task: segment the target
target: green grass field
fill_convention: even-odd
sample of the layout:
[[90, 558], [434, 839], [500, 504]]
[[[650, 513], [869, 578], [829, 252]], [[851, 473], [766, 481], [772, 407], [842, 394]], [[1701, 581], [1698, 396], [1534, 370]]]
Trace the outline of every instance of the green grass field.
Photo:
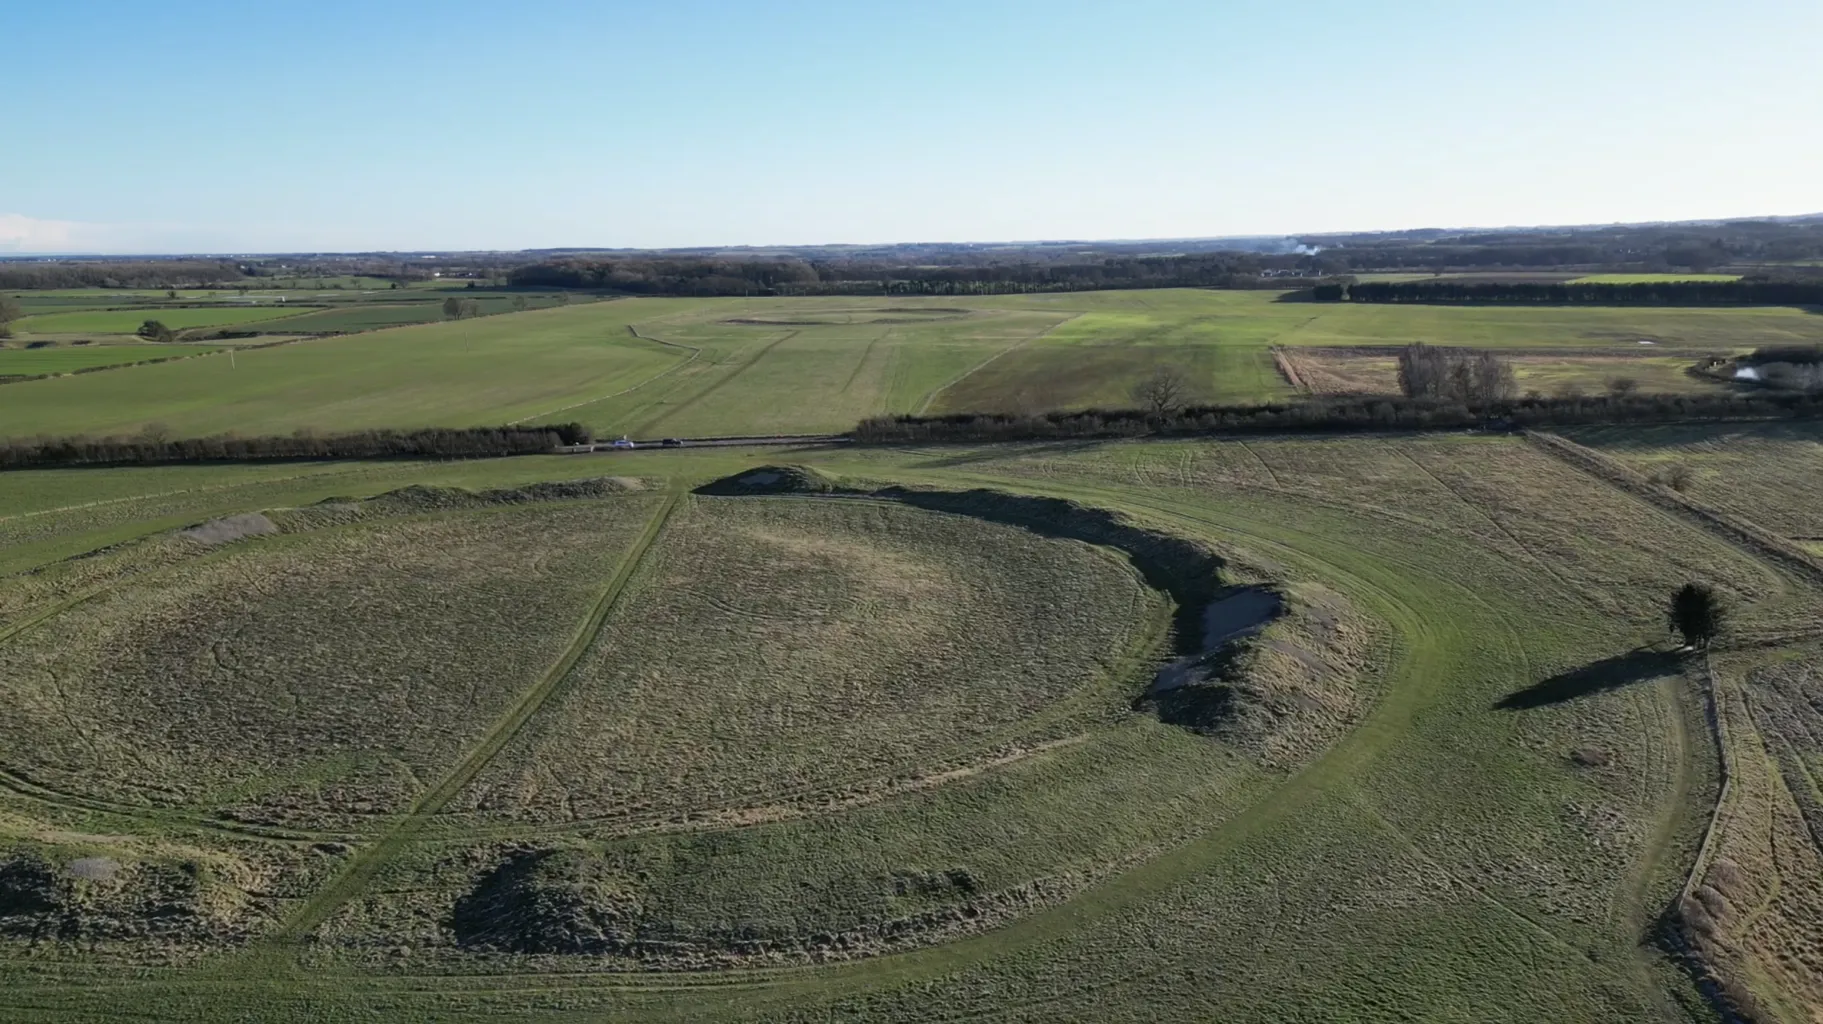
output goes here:
[[304, 310], [273, 326], [304, 333], [321, 332], [353, 332], [437, 321], [443, 318], [439, 303], [425, 302], [376, 301], [328, 308]]
[[143, 310], [96, 310], [41, 314], [24, 317], [12, 326], [20, 335], [111, 334], [133, 334], [146, 320], [157, 319], [173, 330], [206, 327], [249, 324], [295, 315], [299, 309], [273, 305], [250, 306], [227, 306], [204, 308], [150, 308]]
[[[876, 448], [806, 445], [429, 462], [303, 463], [6, 472], [0, 483], [0, 978], [4, 1020], [1038, 1021], [1716, 1021], [1717, 1010], [1660, 940], [1671, 921], [1722, 994], [1774, 1021], [1801, 1021], [1823, 995], [1823, 872], [1818, 610], [1823, 608], [1818, 431], [1787, 425], [1571, 430], [1567, 439], [1442, 434]], [[1368, 348], [1421, 340], [1507, 350], [1536, 383], [1632, 369], [1670, 389], [1696, 353], [1823, 338], [1823, 318], [1798, 310], [1361, 307], [1277, 301], [1272, 293], [1163, 291], [929, 300], [621, 300], [393, 329], [0, 387], [0, 434], [273, 431], [572, 419], [641, 436], [838, 430], [876, 412], [1123, 405], [1130, 384], [1160, 364], [1186, 368], [1204, 401], [1283, 397], [1274, 346], [1339, 379], [1385, 375]], [[1723, 594], [1732, 622], [1707, 656], [1677, 654], [1664, 630], [1665, 596], [1695, 579]], [[1208, 647], [1230, 588], [1270, 603], [1245, 638]], [[108, 346], [0, 352], [96, 355]]]
[[26, 316], [14, 326], [21, 334], [118, 334], [134, 332], [145, 319], [159, 319], [175, 329], [214, 326], [251, 326], [262, 332], [347, 333], [444, 320], [441, 304], [448, 296], [475, 301], [484, 315], [510, 313], [519, 301], [532, 310], [561, 304], [565, 298], [584, 303], [592, 296], [563, 296], [553, 293], [466, 289], [466, 282], [432, 281], [395, 290], [387, 280], [347, 278], [264, 281], [244, 294], [234, 289], [178, 290], [174, 297], [164, 290], [100, 289], [68, 289], [14, 293]]
[[[617, 303], [601, 307], [580, 306], [311, 341], [241, 353], [232, 366], [226, 360], [195, 360], [14, 385], [6, 409], [20, 414], [0, 427], [0, 433], [16, 435], [45, 431], [135, 432], [149, 422], [163, 422], [181, 433], [288, 431], [307, 424], [325, 430], [425, 423], [499, 422], [557, 413], [583, 396], [610, 394], [633, 387], [684, 361], [673, 349], [632, 337], [611, 315]], [[66, 414], [34, 427], [27, 420], [61, 406]], [[38, 392], [39, 384], [89, 383], [98, 385]], [[201, 373], [170, 373], [196, 364]]]
[[1573, 283], [1627, 284], [1671, 282], [1724, 282], [1740, 280], [1741, 275], [1733, 274], [1689, 273], [1618, 273], [1588, 275], [1574, 279]]
[[0, 376], [64, 373], [92, 367], [124, 365], [158, 359], [220, 351], [219, 347], [196, 345], [162, 344], [63, 345], [34, 349], [19, 347], [20, 342], [13, 342], [14, 347], [0, 349]]
[[[12, 473], [0, 500], [0, 651], [15, 713], [0, 770], [0, 842], [22, 859], [9, 884], [49, 886], [82, 942], [0, 940], [0, 1003], [14, 1020], [229, 1019], [927, 1020], [934, 1009], [988, 1019], [1225, 1020], [1705, 1020], [1703, 998], [1645, 938], [1711, 847], [1750, 863], [1746, 827], [1702, 843], [1718, 781], [1697, 672], [1637, 646], [1662, 643], [1661, 595], [1687, 577], [1720, 585], [1756, 638], [1794, 628], [1818, 594], [1790, 570], [1513, 438], [1420, 437], [1013, 445], [982, 448], [660, 452], [454, 463], [340, 464]], [[870, 491], [884, 483], [1066, 497], [1217, 552], [1224, 576], [1321, 594], [1303, 635], [1356, 690], [1358, 707], [1295, 748], [1183, 730], [1113, 695], [1144, 681], [1097, 659], [1143, 641], [1158, 599], [1115, 551], [949, 513], [839, 496], [700, 497], [681, 489], [783, 459]], [[610, 473], [652, 481], [643, 491], [476, 506], [426, 491], [361, 502], [408, 485], [506, 487]], [[164, 530], [221, 515], [289, 507], [269, 514], [283, 532], [192, 553]], [[1721, 967], [1748, 977], [1812, 934], [1789, 875], [1775, 933]], [[141, 934], [131, 885], [199, 911]], [[1803, 676], [1782, 676], [1791, 696], [1730, 735], [1802, 710]], [[1744, 824], [1784, 760], [1732, 791]], [[77, 861], [117, 865], [107, 881], [57, 882]], [[411, 644], [372, 630], [411, 608]], [[1777, 647], [1729, 649], [1744, 673]], [[1290, 724], [1313, 712], [1313, 690], [1280, 712]], [[489, 619], [513, 638], [493, 649]]]
[[[311, 296], [313, 301], [337, 303], [331, 308], [309, 311], [269, 325], [268, 329], [302, 333], [329, 332], [351, 333], [409, 324], [441, 322], [444, 318], [441, 306], [442, 300], [425, 301], [422, 290], [402, 290], [381, 292], [354, 302], [342, 302], [332, 293]], [[483, 315], [504, 314], [514, 311], [514, 298], [497, 294], [482, 294], [475, 298]], [[522, 296], [528, 309], [548, 308], [560, 304], [556, 295], [533, 294]]]
[[[1127, 406], [1130, 388], [1159, 364], [1188, 371], [1195, 401], [1246, 402], [1288, 397], [1293, 390], [1274, 368], [1270, 346], [1394, 346], [1414, 342], [1597, 354], [1639, 353], [1643, 339], [1678, 352], [1731, 352], [1760, 345], [1823, 343], [1823, 317], [1798, 309], [1444, 307], [1281, 302], [1273, 292], [1166, 290], [923, 300], [630, 299], [379, 331], [246, 353], [233, 370], [206, 360], [14, 386], [0, 412], [0, 434], [133, 432], [155, 421], [183, 434], [399, 426], [581, 421], [604, 433], [690, 435], [841, 432], [866, 415]], [[365, 309], [329, 310], [271, 324], [271, 329], [342, 329], [394, 315], [391, 303]]]

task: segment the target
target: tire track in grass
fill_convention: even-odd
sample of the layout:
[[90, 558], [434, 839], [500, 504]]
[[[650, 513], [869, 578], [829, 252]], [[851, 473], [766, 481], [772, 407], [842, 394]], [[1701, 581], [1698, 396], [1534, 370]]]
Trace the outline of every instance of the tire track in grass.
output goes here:
[[[1355, 728], [1272, 790], [1270, 797], [1255, 800], [1202, 834], [1063, 903], [988, 932], [947, 943], [865, 961], [815, 967], [780, 968], [709, 977], [549, 977], [529, 984], [541, 992], [608, 988], [645, 991], [703, 991], [723, 989], [788, 1001], [814, 992], [816, 999], [939, 976], [965, 964], [1003, 957], [1065, 934], [1076, 933], [1139, 905], [1148, 898], [1207, 869], [1247, 840], [1284, 825], [1325, 798], [1353, 798], [1355, 778], [1408, 733], [1414, 715], [1438, 697], [1450, 658], [1475, 645], [1446, 611], [1449, 600], [1477, 602], [1465, 587], [1427, 580], [1423, 567], [1393, 559], [1367, 558], [1347, 546], [1232, 512], [1208, 510], [1166, 498], [1138, 499], [1129, 492], [1074, 482], [1068, 488], [1043, 488], [1045, 494], [1147, 513], [1232, 539], [1243, 539], [1294, 564], [1324, 567], [1325, 575], [1379, 613], [1400, 638], [1374, 701]], [[963, 479], [1005, 488], [1006, 480], [964, 474]], [[499, 984], [500, 977], [479, 980], [470, 975], [464, 983]], [[1456, 592], [1447, 599], [1438, 590]]]
[[1598, 613], [1603, 611], [1599, 603], [1582, 587], [1573, 583], [1541, 558], [1515, 533], [1480, 504], [1472, 500], [1414, 457], [1406, 446], [1389, 444], [1388, 448], [1395, 451], [1423, 475], [1465, 507], [1473, 514], [1490, 525], [1516, 547], [1531, 564], [1553, 577], [1564, 590]]
[[846, 394], [852, 387], [874, 352], [880, 342], [890, 337], [893, 332], [891, 328], [887, 328], [879, 335], [870, 340], [860, 359], [841, 388], [841, 393]]
[[681, 362], [676, 363], [654, 375], [614, 393], [590, 398], [509, 421], [508, 426], [518, 425], [534, 419], [540, 419], [574, 409], [599, 403], [631, 393], [681, 370], [693, 363], [701, 356], [704, 349], [639, 333], [637, 325], [629, 324], [626, 328], [634, 338], [673, 348], [686, 349], [692, 354]]
[[[604, 976], [596, 972], [558, 973], [534, 978], [497, 974], [333, 978], [331, 986], [353, 986], [368, 995], [413, 993], [432, 982], [440, 992], [495, 991], [506, 985], [529, 994], [611, 990], [686, 993], [728, 992], [733, 999], [759, 1001], [822, 998], [941, 976], [963, 965], [1002, 957], [1095, 924], [1201, 872], [1247, 840], [1283, 825], [1325, 797], [1349, 793], [1355, 777], [1407, 733], [1412, 715], [1435, 698], [1449, 656], [1469, 643], [1449, 614], [1435, 583], [1418, 583], [1417, 567], [1363, 558], [1360, 552], [1270, 523], [1202, 509], [1169, 499], [1120, 502], [1131, 494], [1092, 485], [1079, 484], [1046, 493], [1132, 509], [1254, 544], [1295, 564], [1323, 565], [1328, 576], [1380, 614], [1400, 639], [1372, 706], [1354, 729], [1271, 791], [1273, 796], [1253, 801], [1203, 834], [1064, 903], [989, 932], [936, 946], [864, 961], [822, 966], [750, 969], [723, 975]], [[243, 967], [224, 971], [204, 984], [255, 990], [265, 983], [249, 977]], [[587, 1019], [621, 1018], [626, 1011], [588, 1010]], [[1005, 486], [1003, 479], [979, 478], [984, 486]]]
[[609, 614], [618, 604], [630, 578], [652, 548], [675, 509], [683, 501], [683, 493], [673, 489], [647, 523], [644, 530], [623, 559], [558, 661], [514, 702], [468, 754], [439, 780], [435, 787], [415, 801], [399, 824], [372, 844], [354, 855], [339, 874], [302, 905], [292, 919], [256, 947], [256, 953], [295, 944], [328, 920], [332, 914], [361, 891], [385, 863], [422, 832], [434, 816], [447, 806], [520, 731], [557, 691], [598, 636]]
[[739, 365], [726, 376], [710, 384], [701, 391], [675, 407], [668, 409], [638, 426], [631, 432], [641, 435], [649, 435], [655, 432], [658, 425], [677, 414], [688, 410], [723, 387], [732, 382], [763, 359], [779, 346], [801, 334], [802, 330], [792, 330], [764, 346], [753, 358]]
[[915, 411], [915, 415], [925, 415], [933, 402], [944, 393], [1000, 358], [1020, 349], [1044, 339], [1065, 325], [1084, 315], [1083, 311], [1078, 311], [1037, 333], [1015, 342], [1007, 347], [998, 351], [958, 376], [934, 389], [926, 395]]
[[[1379, 616], [1399, 639], [1363, 718], [1352, 730], [1269, 792], [1271, 796], [1252, 801], [1202, 835], [1112, 879], [1073, 900], [989, 932], [950, 943], [856, 963], [768, 969], [682, 977], [624, 976], [561, 972], [534, 978], [501, 974], [456, 976], [320, 977], [323, 993], [358, 991], [370, 996], [512, 991], [551, 998], [561, 993], [619, 989], [647, 993], [689, 993], [699, 1015], [713, 1008], [710, 998], [742, 1003], [751, 1011], [938, 978], [976, 962], [1008, 957], [1138, 908], [1144, 901], [1209, 869], [1249, 840], [1286, 826], [1326, 799], [1354, 797], [1356, 778], [1410, 735], [1414, 717], [1444, 695], [1454, 662], [1481, 647], [1451, 609], [1474, 596], [1459, 583], [1431, 579], [1422, 567], [1291, 528], [1270, 516], [1241, 514], [1156, 495], [1137, 501], [1129, 490], [1080, 484], [1041, 488], [1053, 496], [1086, 500], [1188, 525], [1226, 540], [1241, 540], [1331, 580]], [[638, 1016], [644, 1007], [606, 1005], [549, 1016], [593, 1020]], [[253, 990], [268, 982], [243, 976], [225, 978], [223, 988]], [[676, 1011], [676, 1007], [653, 1006], [651, 1017]], [[1003, 1006], [996, 1012], [1011, 1015], [1017, 1006]]]

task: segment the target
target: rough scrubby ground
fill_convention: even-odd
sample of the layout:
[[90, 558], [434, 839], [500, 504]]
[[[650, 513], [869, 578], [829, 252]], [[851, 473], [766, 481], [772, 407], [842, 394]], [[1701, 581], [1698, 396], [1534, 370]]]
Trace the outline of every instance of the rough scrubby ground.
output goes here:
[[[298, 1019], [381, 1010], [403, 1019], [566, 1013], [593, 1019], [919, 1020], [933, 1010], [988, 1019], [1206, 1020], [1215, 1006], [1227, 1020], [1702, 1020], [1703, 994], [1647, 943], [1696, 860], [1717, 780], [1697, 680], [1636, 650], [1662, 640], [1661, 595], [1692, 576], [1719, 583], [1756, 633], [1807, 594], [1806, 585], [1740, 547], [1513, 439], [1424, 437], [801, 452], [787, 456], [835, 479], [901, 483], [909, 491], [997, 488], [1116, 510], [1136, 525], [1219, 552], [1238, 582], [1275, 584], [1319, 608], [1332, 591], [1376, 639], [1343, 727], [1283, 747], [1296, 766], [1279, 768], [1269, 747], [1195, 734], [1120, 705], [1043, 745], [995, 747], [994, 756], [750, 821], [659, 815], [649, 831], [615, 831], [556, 812], [527, 820], [455, 814], [399, 848], [307, 942], [268, 944], [204, 973], [173, 972], [98, 988], [77, 953], [35, 972], [0, 962], [10, 999], [43, 1017], [100, 1017], [126, 999], [183, 1017]], [[626, 456], [615, 468], [694, 484], [755, 469], [749, 455], [693, 452]], [[628, 591], [630, 613], [648, 597], [693, 517], [717, 502], [820, 506], [837, 498], [700, 498], [680, 509]], [[835, 571], [840, 586], [782, 583], [823, 629], [878, 591]], [[729, 662], [719, 718], [701, 715], [690, 738], [741, 739], [752, 661]], [[753, 595], [703, 582], [688, 591], [757, 613], [773, 610]], [[665, 774], [649, 788], [660, 794], [709, 791], [697, 777]], [[523, 735], [570, 728], [559, 699]], [[741, 967], [765, 968], [649, 977], [642, 966]], [[618, 953], [632, 919], [655, 959]], [[1301, 653], [1333, 644], [1315, 625], [1286, 644]], [[173, 528], [220, 516], [196, 497]], [[740, 547], [713, 564], [744, 568], [754, 552]], [[710, 760], [741, 783], [746, 764]]]
[[[277, 538], [235, 525], [209, 527], [204, 555], [155, 540], [73, 566], [78, 583], [48, 617], [23, 623], [0, 651], [0, 682], [12, 711], [0, 724], [0, 766], [67, 793], [185, 814], [308, 828], [365, 829], [363, 821], [399, 810], [420, 790], [422, 776], [454, 758], [513, 691], [556, 658], [564, 638], [608, 567], [642, 522], [645, 498], [595, 503], [530, 505], [428, 519], [397, 516], [408, 495], [379, 501], [379, 514], [364, 515], [358, 505], [277, 514], [297, 529]], [[41, 601], [44, 581], [27, 579], [22, 592]]]

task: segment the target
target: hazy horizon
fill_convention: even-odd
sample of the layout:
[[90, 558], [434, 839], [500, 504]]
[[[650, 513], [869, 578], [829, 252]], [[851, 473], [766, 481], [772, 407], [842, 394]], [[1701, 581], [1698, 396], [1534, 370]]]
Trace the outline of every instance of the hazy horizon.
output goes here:
[[33, 83], [29, 102], [9, 111], [11, 160], [0, 166], [0, 253], [42, 255], [426, 251], [903, 244], [885, 240], [1162, 240], [1492, 226], [1589, 225], [1800, 215], [1823, 209], [1823, 141], [1806, 131], [1823, 79], [1809, 46], [1823, 28], [1823, 6], [1789, 0], [1736, 4], [1722, 16], [1697, 0], [1534, 3], [1518, 10], [1419, 3], [1400, 5], [1135, 2], [1113, 14], [1091, 2], [931, 3], [909, 12], [802, 3], [759, 9], [731, 3], [535, 3], [502, 9], [464, 0], [424, 13], [329, 1], [309, 14], [200, 1], [173, 13], [114, 0], [14, 6], [0, 14], [16, 80]]
[[[1676, 221], [1662, 220], [1571, 224], [1435, 225], [1261, 233], [1138, 237], [1072, 237], [1005, 239], [952, 239], [912, 238], [881, 241], [829, 241], [794, 243], [739, 242], [676, 246], [623, 246], [582, 243], [516, 248], [446, 249], [406, 246], [366, 249], [267, 250], [243, 249], [168, 251], [0, 250], [0, 259], [25, 258], [236, 256], [395, 254], [445, 254], [540, 251], [608, 251], [653, 252], [697, 250], [777, 250], [828, 247], [876, 248], [923, 245], [1016, 246], [1076, 243], [1101, 245], [1314, 238], [1345, 235], [1429, 231], [1474, 233], [1508, 231], [1579, 230], [1621, 226], [1823, 218], [1823, 212], [1798, 212], [1699, 217]], [[8, 218], [0, 214], [0, 237], [4, 237]]]

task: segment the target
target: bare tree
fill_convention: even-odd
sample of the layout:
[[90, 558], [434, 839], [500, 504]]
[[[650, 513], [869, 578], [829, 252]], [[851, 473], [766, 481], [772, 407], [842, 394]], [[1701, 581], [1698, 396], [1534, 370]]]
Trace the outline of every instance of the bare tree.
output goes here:
[[1639, 387], [1639, 381], [1635, 378], [1623, 376], [1618, 376], [1607, 379], [1606, 385], [1609, 393], [1615, 397], [1624, 397], [1637, 391]]
[[1511, 363], [1490, 352], [1483, 351], [1477, 356], [1473, 366], [1473, 397], [1483, 401], [1501, 401], [1510, 400], [1518, 394], [1517, 380]]
[[1134, 385], [1130, 393], [1133, 400], [1150, 411], [1154, 417], [1161, 418], [1170, 412], [1182, 407], [1189, 389], [1188, 380], [1180, 368], [1169, 366], [1160, 366], [1147, 378]]
[[1409, 397], [1467, 402], [1488, 402], [1509, 400], [1519, 393], [1511, 363], [1489, 351], [1476, 352], [1413, 343], [1401, 351], [1398, 362], [1398, 375], [1401, 392]]
[[451, 297], [445, 299], [441, 307], [444, 318], [459, 319], [462, 313], [461, 305], [458, 299]]

